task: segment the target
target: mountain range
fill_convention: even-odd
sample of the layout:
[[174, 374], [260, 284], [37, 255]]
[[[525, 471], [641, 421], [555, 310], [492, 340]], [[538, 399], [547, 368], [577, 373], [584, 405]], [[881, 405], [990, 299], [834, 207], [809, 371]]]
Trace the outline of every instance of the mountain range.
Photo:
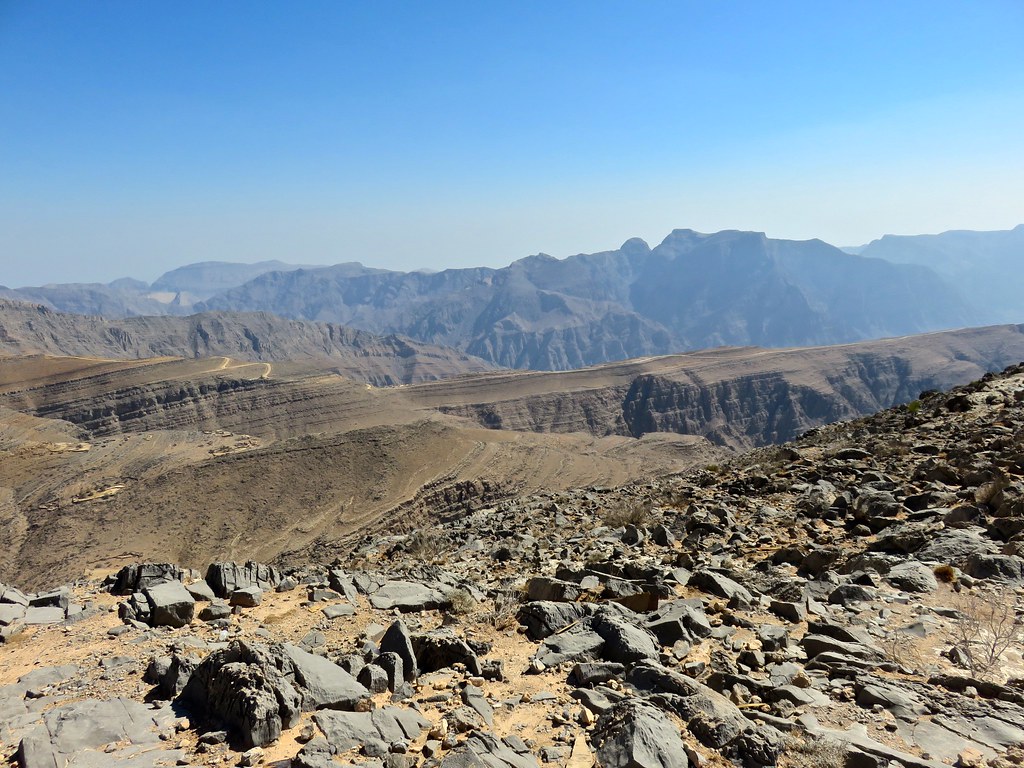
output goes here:
[[104, 285], [61, 284], [0, 291], [0, 296], [32, 301], [63, 311], [116, 318], [137, 315], [183, 315], [198, 311], [267, 312], [286, 318], [333, 323], [384, 335], [396, 334], [430, 344], [447, 346], [503, 367], [561, 371], [610, 361], [724, 345], [793, 346], [832, 344], [998, 322], [1019, 322], [1018, 301], [1022, 281], [1014, 267], [1024, 253], [1024, 225], [1005, 232], [956, 232], [908, 237], [887, 236], [862, 247], [843, 250], [819, 240], [799, 241], [773, 239], [756, 232], [726, 231], [710, 234], [677, 229], [652, 249], [641, 239], [631, 239], [615, 250], [558, 259], [539, 253], [499, 269], [480, 267], [425, 273], [373, 269], [356, 262], [311, 268], [268, 261], [252, 265], [206, 262], [171, 270], [150, 285], [127, 279]]

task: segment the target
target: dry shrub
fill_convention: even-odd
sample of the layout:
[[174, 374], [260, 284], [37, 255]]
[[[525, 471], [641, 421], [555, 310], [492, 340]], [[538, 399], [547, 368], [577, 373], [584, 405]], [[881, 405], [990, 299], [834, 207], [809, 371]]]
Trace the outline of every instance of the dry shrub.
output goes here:
[[457, 588], [449, 591], [445, 594], [445, 602], [448, 606], [449, 612], [456, 615], [466, 615], [472, 612], [476, 608], [477, 602], [468, 590], [461, 588]]
[[526, 599], [525, 590], [521, 587], [517, 587], [509, 583], [505, 583], [498, 588], [495, 593], [493, 607], [487, 617], [488, 622], [497, 629], [502, 630], [508, 629], [518, 625], [518, 613], [519, 607]]
[[888, 658], [904, 669], [919, 673], [925, 666], [925, 660], [920, 648], [913, 636], [903, 630], [895, 630], [886, 633], [881, 642], [882, 650]]
[[412, 557], [425, 561], [434, 561], [439, 557], [443, 549], [443, 542], [434, 532], [419, 530], [409, 535], [403, 543], [405, 551]]
[[616, 505], [607, 507], [602, 514], [602, 519], [605, 525], [614, 528], [623, 527], [627, 525], [641, 526], [647, 524], [651, 520], [652, 502], [648, 500], [625, 499]]
[[952, 583], [956, 581], [957, 575], [956, 567], [946, 564], [937, 566], [933, 569], [933, 573], [938, 580], [947, 583]]
[[1011, 588], [1001, 587], [988, 592], [961, 592], [955, 604], [957, 615], [953, 620], [949, 632], [949, 639], [960, 652], [967, 668], [973, 677], [984, 680], [992, 680], [997, 676], [1005, 653], [1012, 648], [1021, 648], [1024, 644], [1024, 625], [1017, 614], [1015, 593]]

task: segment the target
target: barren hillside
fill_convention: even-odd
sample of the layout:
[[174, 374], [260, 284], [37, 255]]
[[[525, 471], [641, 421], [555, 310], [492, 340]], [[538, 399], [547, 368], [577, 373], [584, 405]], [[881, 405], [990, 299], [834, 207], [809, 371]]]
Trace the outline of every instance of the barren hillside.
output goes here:
[[493, 369], [493, 365], [458, 351], [392, 335], [382, 336], [334, 324], [289, 320], [265, 313], [209, 313], [182, 317], [150, 316], [113, 319], [55, 312], [44, 307], [0, 298], [0, 355], [42, 354], [123, 359], [136, 359], [168, 356], [194, 358], [226, 355], [241, 361], [290, 361], [294, 366], [334, 373], [378, 386], [424, 381]]

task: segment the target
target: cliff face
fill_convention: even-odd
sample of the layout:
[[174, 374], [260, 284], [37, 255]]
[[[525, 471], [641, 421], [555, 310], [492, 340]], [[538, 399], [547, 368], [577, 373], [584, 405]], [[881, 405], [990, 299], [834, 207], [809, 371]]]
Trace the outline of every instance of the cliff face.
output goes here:
[[[484, 389], [475, 394], [482, 400], [438, 405], [443, 412], [463, 416], [490, 428], [553, 432], [588, 432], [595, 435], [623, 435], [637, 437], [654, 432], [699, 435], [719, 445], [746, 448], [791, 440], [811, 427], [872, 412], [914, 399], [922, 390], [947, 388], [1012, 364], [1024, 355], [1024, 326], [997, 327], [831, 347], [788, 350], [731, 349], [662, 358], [648, 363], [635, 362], [592, 368], [591, 379], [604, 385], [586, 386], [582, 371], [563, 374], [533, 374], [527, 392], [516, 397], [508, 386], [484, 400]], [[469, 400], [475, 395], [467, 392], [458, 399]]]
[[921, 390], [951, 387], [1024, 359], [1024, 326], [997, 326], [830, 347], [788, 349], [726, 348], [690, 354], [639, 359], [565, 372], [497, 371], [394, 388], [370, 388], [338, 376], [280, 371], [273, 365], [220, 359], [77, 363], [79, 367], [65, 374], [48, 370], [33, 386], [4, 386], [4, 380], [17, 380], [19, 367], [44, 366], [47, 361], [13, 360], [0, 369], [0, 405], [36, 415], [63, 419], [99, 436], [159, 429], [223, 429], [276, 439], [443, 415], [459, 417], [489, 429], [522, 432], [637, 437], [653, 433], [672, 433], [703, 437], [719, 445], [738, 449], [785, 441], [821, 424], [865, 414], [916, 398]]

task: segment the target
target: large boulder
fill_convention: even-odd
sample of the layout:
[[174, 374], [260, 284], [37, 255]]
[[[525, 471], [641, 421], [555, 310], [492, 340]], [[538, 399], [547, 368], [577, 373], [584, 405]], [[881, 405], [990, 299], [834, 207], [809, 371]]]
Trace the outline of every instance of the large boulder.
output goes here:
[[644, 659], [658, 660], [660, 651], [658, 642], [651, 632], [628, 622], [618, 617], [600, 611], [590, 622], [591, 628], [605, 641], [601, 656], [609, 661], [630, 664]]
[[278, 644], [262, 645], [235, 640], [226, 648], [213, 652], [202, 661], [192, 674], [180, 697], [187, 706], [228, 726], [237, 740], [246, 748], [266, 745], [277, 739], [283, 730], [297, 724], [301, 711], [322, 707], [349, 708], [369, 693], [341, 668], [329, 661], [292, 646]]
[[562, 603], [551, 601], [534, 601], [523, 604], [518, 611], [518, 621], [525, 626], [527, 636], [534, 641], [539, 641], [565, 628], [585, 616], [593, 613], [592, 604], [580, 603]]
[[168, 626], [177, 628], [190, 624], [193, 620], [195, 609], [195, 600], [180, 581], [164, 581], [148, 587], [143, 591], [149, 604], [149, 623], [153, 626]]
[[416, 655], [413, 647], [412, 638], [404, 622], [399, 620], [392, 623], [380, 640], [379, 647], [381, 654], [388, 653], [395, 653], [402, 659], [404, 677], [405, 681], [412, 682], [416, 680], [419, 673]]
[[411, 641], [415, 655], [416, 667], [419, 671], [424, 673], [452, 667], [456, 663], [463, 664], [472, 675], [480, 675], [482, 670], [478, 657], [466, 641], [458, 637], [450, 629], [440, 628], [426, 633], [412, 636]]
[[683, 719], [691, 733], [705, 745], [715, 749], [721, 749], [733, 742], [751, 725], [739, 709], [723, 695], [700, 683], [682, 674], [651, 662], [642, 662], [634, 666], [627, 675], [627, 682], [640, 691], [661, 695], [675, 713]]
[[397, 609], [403, 612], [417, 612], [438, 609], [447, 602], [444, 594], [439, 590], [421, 583], [395, 580], [387, 582], [375, 592], [368, 597], [373, 608], [388, 611]]
[[257, 587], [264, 591], [271, 591], [281, 582], [282, 576], [279, 570], [273, 566], [248, 561], [242, 565], [232, 562], [221, 562], [213, 563], [208, 567], [205, 579], [207, 583], [217, 596], [226, 599], [230, 598], [235, 591], [247, 587]]
[[326, 708], [347, 710], [353, 708], [358, 701], [368, 695], [367, 690], [362, 686], [344, 669], [326, 658], [308, 652], [289, 643], [280, 647], [291, 664], [291, 673], [303, 696], [302, 708], [307, 711], [317, 709]]
[[752, 594], [747, 588], [725, 575], [714, 570], [698, 570], [691, 576], [689, 584], [707, 593], [727, 599], [736, 599], [744, 603], [749, 604], [753, 602], [754, 598]]
[[935, 591], [938, 587], [938, 582], [931, 568], [917, 561], [907, 561], [893, 566], [886, 576], [886, 580], [897, 588], [910, 592], [927, 593]]
[[181, 582], [185, 575], [184, 571], [178, 566], [168, 563], [138, 563], [127, 565], [121, 568], [114, 577], [114, 582], [110, 590], [113, 595], [128, 595], [143, 591], [148, 588], [164, 582], [173, 581]]
[[604, 768], [688, 768], [689, 764], [685, 747], [677, 729], [663, 713], [650, 704], [632, 698], [618, 703], [598, 719], [593, 739], [597, 749], [598, 763]]

